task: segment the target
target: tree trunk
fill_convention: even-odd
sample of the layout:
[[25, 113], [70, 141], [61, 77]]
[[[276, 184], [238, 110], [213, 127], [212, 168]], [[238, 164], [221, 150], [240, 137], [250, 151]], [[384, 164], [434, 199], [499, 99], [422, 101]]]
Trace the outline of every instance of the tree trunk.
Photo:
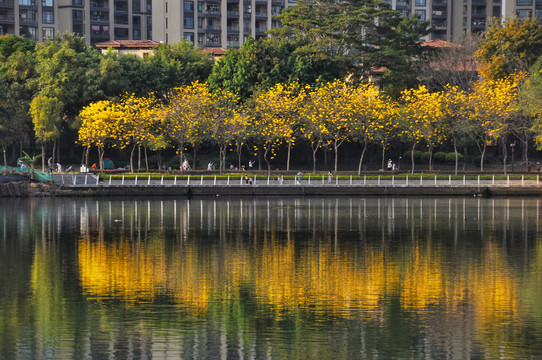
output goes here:
[[502, 145], [503, 159], [503, 173], [506, 174], [507, 174], [507, 157], [508, 151], [507, 153], [507, 148], [506, 143], [507, 145], [506, 137], [503, 137]]
[[196, 161], [197, 149], [195, 145], [193, 147], [194, 152], [193, 150], [193, 164], [192, 169], [196, 169]]
[[85, 165], [88, 169], [89, 154], [90, 150], [90, 146], [89, 144], [86, 148], [85, 153]]
[[415, 163], [414, 158], [414, 151], [416, 146], [416, 142], [415, 141], [411, 150], [411, 174], [414, 174]]
[[98, 146], [99, 164], [100, 170], [103, 171], [103, 161], [104, 151], [103, 147], [99, 146]]
[[431, 145], [429, 148], [430, 159], [429, 157], [429, 171], [433, 171], [432, 164], [432, 158], [433, 148]]
[[316, 169], [316, 154], [318, 150], [319, 146], [314, 146], [311, 144], [312, 153], [313, 163], [313, 173], [315, 173]]
[[457, 150], [457, 144], [454, 138], [453, 143], [454, 150], [455, 156], [455, 167], [454, 174], [457, 175], [458, 173], [458, 161], [459, 157], [458, 156], [459, 154]]
[[6, 149], [4, 145], [2, 145], [3, 155], [4, 162], [4, 166], [7, 166], [7, 164]]
[[263, 155], [265, 161], [267, 165], [268, 174], [270, 174], [270, 163], [267, 158], [267, 155], [270, 149], [270, 147], [267, 147]]
[[290, 162], [291, 146], [291, 142], [288, 142], [287, 160], [287, 166], [286, 170], [289, 171], [290, 169]]
[[484, 163], [484, 159], [486, 150], [487, 147], [485, 142], [484, 142], [481, 153], [480, 168], [480, 172], [484, 172], [484, 168], [483, 167]]
[[240, 169], [242, 164], [241, 164], [242, 146], [243, 145], [238, 142], [236, 142], [236, 150], [238, 158], [238, 168]]
[[41, 140], [41, 146], [42, 162], [42, 173], [45, 169], [45, 149], [44, 140]]
[[148, 146], [144, 145], [144, 155], [145, 159], [146, 171], [149, 172], [149, 168], [147, 152], [147, 147]]
[[338, 170], [338, 149], [340, 145], [339, 144], [338, 146], [336, 141], [334, 144], [334, 150], [335, 154], [334, 155], [335, 159], [334, 160], [335, 164], [334, 167], [334, 171], [337, 172]]
[[130, 165], [131, 173], [134, 174], [133, 160], [133, 156], [135, 149], [137, 145], [135, 143], [132, 147], [132, 149], [130, 153]]
[[367, 149], [368, 145], [367, 141], [364, 141], [364, 145], [363, 149], [361, 153], [358, 169], [358, 177], [361, 173], [361, 171], [364, 158], [365, 153]]
[[386, 147], [383, 143], [382, 145], [382, 157], [381, 170], [384, 170], [385, 166], [385, 151]]
[[53, 146], [52, 157], [53, 157], [52, 162], [54, 165], [57, 161], [56, 162], [57, 158], [56, 156], [57, 144], [57, 140], [54, 140], [53, 142]]

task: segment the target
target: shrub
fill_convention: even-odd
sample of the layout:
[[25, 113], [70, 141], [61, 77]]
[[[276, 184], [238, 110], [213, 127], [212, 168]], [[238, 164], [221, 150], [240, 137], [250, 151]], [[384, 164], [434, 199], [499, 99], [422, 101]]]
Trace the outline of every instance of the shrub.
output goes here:
[[437, 152], [434, 154], [434, 158], [435, 162], [443, 163], [446, 159], [446, 155], [448, 155], [444, 152]]
[[[414, 160], [415, 162], [419, 162], [420, 159], [422, 154], [422, 151], [418, 150], [414, 150]], [[403, 158], [410, 161], [411, 159], [411, 151], [408, 151], [404, 153]]]
[[[445, 161], [449, 163], [455, 163], [456, 156], [455, 152], [449, 152], [451, 153], [447, 153], [445, 157]], [[460, 153], [458, 153], [458, 159], [460, 162], [464, 160], [464, 156]]]
[[430, 152], [423, 152], [421, 155], [421, 156], [420, 160], [425, 163], [428, 162], [429, 162], [430, 156]]

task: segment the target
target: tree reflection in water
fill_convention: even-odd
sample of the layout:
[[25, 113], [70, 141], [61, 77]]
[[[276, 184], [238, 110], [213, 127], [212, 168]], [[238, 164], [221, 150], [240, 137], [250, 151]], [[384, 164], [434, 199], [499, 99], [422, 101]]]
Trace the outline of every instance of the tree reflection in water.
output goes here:
[[[416, 198], [368, 198], [263, 198], [172, 200], [159, 199], [89, 200], [14, 200], [0, 206], [3, 217], [3, 257], [20, 274], [28, 274], [28, 288], [12, 284], [5, 271], [0, 276], [17, 297], [0, 296], [1, 327], [10, 329], [10, 336], [0, 340], [0, 352], [16, 355], [26, 350], [40, 355], [121, 354], [141, 353], [146, 356], [225, 357], [323, 358], [406, 357], [542, 357], [542, 347], [534, 341], [542, 335], [542, 307], [537, 300], [542, 297], [542, 254], [538, 227], [540, 199]], [[30, 325], [32, 333], [21, 330]]]

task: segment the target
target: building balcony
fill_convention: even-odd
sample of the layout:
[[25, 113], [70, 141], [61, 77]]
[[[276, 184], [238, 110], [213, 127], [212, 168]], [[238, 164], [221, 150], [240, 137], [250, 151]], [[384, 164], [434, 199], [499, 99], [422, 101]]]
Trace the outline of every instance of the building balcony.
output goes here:
[[435, 7], [442, 8], [442, 7], [446, 8], [447, 6], [447, 1], [433, 1], [432, 3], [432, 7], [435, 8]]
[[446, 29], [447, 27], [447, 21], [433, 21], [432, 24], [436, 29]]
[[256, 14], [255, 14], [257, 19], [267, 19], [268, 15], [267, 17], [267, 12], [256, 12]]
[[109, 5], [106, 3], [104, 3], [90, 2], [90, 10], [93, 11], [105, 11], [109, 12]]
[[238, 41], [227, 41], [227, 47], [230, 48], [228, 47], [233, 47], [238, 48], [240, 46], [240, 42]]
[[14, 5], [14, 0], [0, 0], [0, 8], [5, 8], [3, 7], [12, 8]]
[[238, 18], [239, 16], [239, 11], [227, 11], [227, 16], [233, 18]]
[[0, 24], [14, 24], [15, 22], [15, 17], [10, 15], [0, 15]]
[[219, 32], [221, 31], [221, 27], [217, 25], [211, 25], [213, 26], [208, 26], [204, 28], [205, 31], [210, 32]]
[[255, 30], [256, 34], [258, 34], [262, 35], [266, 33], [268, 29], [266, 28], [268, 27], [257, 27]]
[[239, 26], [228, 26], [227, 28], [227, 32], [230, 33], [238, 33], [240, 29]]
[[204, 45], [206, 47], [221, 47], [221, 42], [219, 41], [206, 41]]

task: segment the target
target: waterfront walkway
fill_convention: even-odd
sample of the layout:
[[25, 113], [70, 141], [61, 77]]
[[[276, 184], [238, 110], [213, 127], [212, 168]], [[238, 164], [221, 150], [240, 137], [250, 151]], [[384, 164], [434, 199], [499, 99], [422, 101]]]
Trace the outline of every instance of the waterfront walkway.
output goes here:
[[330, 180], [327, 176], [319, 177], [305, 177], [299, 182], [295, 179], [287, 179], [280, 182], [271, 176], [255, 176], [249, 184], [243, 176], [220, 179], [216, 177], [204, 177], [199, 175], [184, 177], [174, 177], [169, 179], [140, 176], [133, 178], [114, 179], [108, 176], [102, 177], [92, 174], [54, 174], [53, 181], [64, 188], [76, 191], [96, 191], [106, 195], [261, 195], [431, 195], [476, 195], [480, 196], [501, 195], [542, 195], [542, 183], [539, 175], [523, 176], [495, 176], [491, 175], [455, 177], [451, 176], [433, 175], [411, 177], [407, 176], [396, 177], [393, 175], [356, 178], [344, 176]]

